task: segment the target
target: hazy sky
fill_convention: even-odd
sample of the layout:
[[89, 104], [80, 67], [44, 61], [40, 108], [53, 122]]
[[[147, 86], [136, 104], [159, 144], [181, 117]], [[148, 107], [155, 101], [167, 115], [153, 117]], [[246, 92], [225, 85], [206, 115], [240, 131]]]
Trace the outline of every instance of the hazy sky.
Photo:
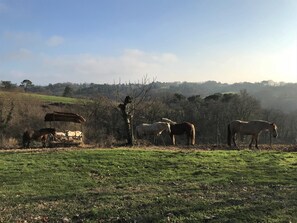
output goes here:
[[145, 75], [151, 80], [166, 82], [178, 81], [201, 82], [212, 80], [227, 83], [241, 82], [245, 81], [256, 82], [267, 80], [290, 82], [297, 82], [297, 0], [292, 0], [0, 0], [0, 80], [8, 80], [18, 84], [28, 78], [35, 84], [45, 85], [60, 82], [91, 83], [133, 83], [141, 81]]

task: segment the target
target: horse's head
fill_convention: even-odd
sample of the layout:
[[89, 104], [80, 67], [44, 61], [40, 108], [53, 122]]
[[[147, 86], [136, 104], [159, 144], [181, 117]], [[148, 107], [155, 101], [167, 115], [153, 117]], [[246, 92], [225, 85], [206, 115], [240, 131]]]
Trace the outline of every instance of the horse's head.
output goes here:
[[165, 123], [167, 124], [166, 131], [168, 131], [169, 135], [171, 132], [171, 128], [169, 123]]
[[155, 123], [157, 126], [158, 131], [157, 129], [158, 133], [159, 131], [159, 135], [164, 131], [168, 132], [170, 135], [171, 131], [170, 124], [166, 122], [157, 122]]
[[270, 123], [271, 127], [270, 131], [275, 139], [278, 135], [277, 128], [277, 127], [275, 123], [271, 123], [271, 125]]
[[49, 128], [49, 133], [55, 135], [56, 131], [56, 129], [54, 128]]

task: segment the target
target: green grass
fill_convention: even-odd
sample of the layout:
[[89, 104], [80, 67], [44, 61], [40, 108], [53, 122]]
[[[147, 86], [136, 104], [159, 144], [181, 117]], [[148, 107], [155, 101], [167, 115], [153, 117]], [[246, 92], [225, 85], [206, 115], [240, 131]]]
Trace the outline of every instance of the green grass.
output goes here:
[[57, 103], [72, 104], [76, 104], [86, 102], [87, 102], [90, 100], [82, 99], [67, 97], [58, 96], [48, 95], [39, 94], [29, 93], [12, 92], [8, 92], [0, 91], [0, 97], [10, 98], [16, 96], [30, 97], [35, 98], [43, 102], [50, 103]]
[[70, 150], [66, 151], [58, 150], [42, 152], [0, 152], [0, 222], [59, 222], [63, 221], [82, 222], [297, 222], [297, 153], [270, 151], [187, 151], [131, 149], [91, 149], [86, 150]]
[[42, 101], [44, 102], [59, 103], [70, 104], [74, 104], [81, 103], [83, 100], [75, 98], [66, 97], [58, 96], [49, 95], [35, 94], [27, 94], [30, 96], [37, 98]]

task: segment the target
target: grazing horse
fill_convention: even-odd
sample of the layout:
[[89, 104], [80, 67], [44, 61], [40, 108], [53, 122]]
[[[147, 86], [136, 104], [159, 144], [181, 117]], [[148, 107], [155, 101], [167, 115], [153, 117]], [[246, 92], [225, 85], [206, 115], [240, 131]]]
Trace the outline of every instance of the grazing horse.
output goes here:
[[65, 134], [68, 138], [69, 139], [82, 140], [83, 136], [83, 133], [80, 131], [74, 131], [66, 130], [66, 133]]
[[[277, 127], [275, 123], [273, 123], [261, 120], [249, 121], [250, 122], [238, 120], [235, 120], [228, 124], [228, 144], [230, 147], [233, 140], [233, 142], [235, 147], [237, 147], [237, 145], [235, 141], [235, 137], [237, 133], [241, 134], [242, 135], [251, 135], [252, 137], [249, 146], [250, 149], [252, 146], [253, 141], [255, 141], [255, 146], [258, 150], [258, 139], [259, 135], [263, 130], [270, 131], [270, 135], [271, 133], [275, 139], [278, 135], [277, 131]], [[271, 143], [271, 137], [270, 139], [270, 145]]]
[[195, 128], [194, 124], [187, 122], [177, 123], [171, 120], [166, 118], [162, 118], [162, 122], [163, 121], [170, 123], [170, 125], [171, 131], [170, 136], [172, 140], [172, 144], [176, 146], [176, 142], [175, 135], [179, 135], [186, 134], [187, 138], [187, 144], [190, 145], [194, 145], [195, 143]]
[[155, 136], [159, 136], [161, 135], [163, 131], [167, 131], [169, 133], [171, 132], [170, 125], [169, 123], [165, 122], [154, 122], [156, 123], [149, 124], [145, 123], [141, 124], [136, 127], [136, 136], [139, 138], [150, 135]]
[[25, 148], [29, 148], [30, 144], [31, 141], [33, 140], [37, 141], [41, 141], [44, 148], [45, 146], [46, 148], [46, 143], [47, 139], [51, 136], [53, 137], [55, 134], [56, 130], [53, 128], [41, 128], [43, 129], [35, 130], [26, 130], [23, 134], [22, 141], [24, 149]]

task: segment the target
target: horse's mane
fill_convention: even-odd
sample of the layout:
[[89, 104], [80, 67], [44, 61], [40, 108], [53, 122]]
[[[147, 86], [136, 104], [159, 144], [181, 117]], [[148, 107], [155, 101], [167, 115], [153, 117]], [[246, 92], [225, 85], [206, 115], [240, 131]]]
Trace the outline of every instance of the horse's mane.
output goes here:
[[173, 124], [177, 124], [177, 123], [167, 118], [162, 118], [162, 121], [169, 122], [167, 123]]

